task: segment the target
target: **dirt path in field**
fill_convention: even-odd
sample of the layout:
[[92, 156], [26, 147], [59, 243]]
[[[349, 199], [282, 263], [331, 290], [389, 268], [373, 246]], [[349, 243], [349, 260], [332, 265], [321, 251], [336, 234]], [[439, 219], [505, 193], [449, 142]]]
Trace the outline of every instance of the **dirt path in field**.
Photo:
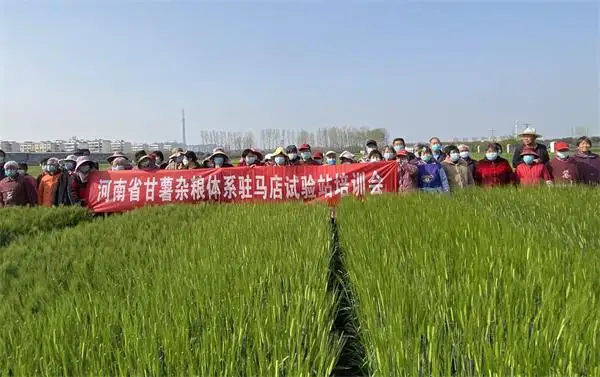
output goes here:
[[330, 377], [369, 376], [367, 368], [365, 349], [360, 339], [358, 332], [358, 327], [357, 316], [354, 309], [354, 299], [348, 276], [348, 272], [345, 264], [343, 251], [339, 243], [339, 236], [336, 220], [332, 219], [330, 224], [332, 236], [331, 257], [328, 281], [328, 289], [339, 297], [339, 302], [337, 312], [332, 331], [335, 338], [343, 336], [344, 345], [336, 365]]

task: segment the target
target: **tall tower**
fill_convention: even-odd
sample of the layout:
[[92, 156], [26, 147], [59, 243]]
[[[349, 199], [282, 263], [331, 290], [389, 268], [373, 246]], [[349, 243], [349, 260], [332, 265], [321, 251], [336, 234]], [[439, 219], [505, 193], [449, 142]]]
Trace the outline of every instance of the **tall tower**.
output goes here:
[[185, 115], [184, 109], [183, 108], [181, 113], [182, 115], [181, 121], [182, 127], [182, 141], [185, 147], [186, 146], [187, 148], [186, 134]]

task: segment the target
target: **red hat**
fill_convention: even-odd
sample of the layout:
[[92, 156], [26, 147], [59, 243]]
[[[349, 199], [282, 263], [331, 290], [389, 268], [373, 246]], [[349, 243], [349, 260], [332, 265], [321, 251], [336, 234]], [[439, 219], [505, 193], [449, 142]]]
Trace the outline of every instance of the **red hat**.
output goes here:
[[323, 159], [323, 153], [320, 151], [318, 151], [314, 153], [313, 156], [314, 159]]
[[299, 145], [301, 146], [297, 149], [300, 150], [311, 150], [311, 149], [310, 145], [305, 143], [306, 144]]
[[408, 156], [408, 152], [409, 153], [406, 149], [405, 149], [398, 151], [396, 154], [396, 156]]
[[568, 143], [561, 141], [554, 143], [554, 149], [557, 151], [567, 151], [569, 150], [569, 146]]
[[528, 155], [532, 155], [536, 157], [539, 157], [538, 153], [532, 148], [524, 148], [522, 152], [521, 151], [521, 156]]

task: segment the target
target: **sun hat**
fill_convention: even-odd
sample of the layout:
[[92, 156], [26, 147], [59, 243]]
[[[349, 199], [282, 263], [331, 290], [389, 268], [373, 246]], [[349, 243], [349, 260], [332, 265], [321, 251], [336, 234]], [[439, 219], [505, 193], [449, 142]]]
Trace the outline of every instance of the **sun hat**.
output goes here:
[[119, 152], [114, 152], [112, 155], [107, 158], [107, 162], [111, 163], [112, 165], [113, 160], [115, 160], [117, 158], [126, 158], [124, 159], [128, 158], [123, 154]]
[[72, 162], [76, 162], [77, 158], [77, 156], [73, 155], [69, 155], [64, 159], [61, 161], [65, 162], [69, 161]]
[[346, 159], [353, 160], [354, 162], [355, 156], [351, 152], [347, 151], [343, 151], [340, 155], [339, 158], [342, 159]]
[[286, 153], [297, 153], [298, 151], [298, 149], [296, 145], [288, 145], [285, 149]]
[[299, 151], [306, 150], [311, 150], [311, 148], [309, 144], [305, 143], [301, 145], [300, 146], [298, 149]]
[[525, 135], [531, 135], [537, 138], [541, 137], [543, 136], [537, 133], [535, 128], [531, 127], [528, 127], [526, 128], [517, 136], [521, 137]]
[[264, 158], [266, 160], [264, 161], [268, 161], [272, 160], [273, 155], [269, 153], [270, 154], [266, 154]]
[[259, 151], [253, 148], [246, 148], [242, 153], [241, 157], [244, 158], [251, 152], [255, 154], [256, 155], [258, 160], [262, 160], [263, 158], [263, 154]]
[[11, 167], [15, 168], [13, 169], [18, 169], [18, 163], [16, 161], [10, 160], [12, 161], [7, 161], [3, 166], [5, 170], [7, 170]]
[[77, 158], [76, 162], [76, 166], [75, 170], [77, 170], [83, 165], [87, 163], [88, 165], [89, 163], [92, 168], [95, 165], [93, 161], [87, 156], [81, 156]]
[[565, 142], [561, 141], [554, 143], [554, 150], [557, 151], [568, 151], [569, 149], [569, 144]]
[[536, 157], [539, 157], [538, 153], [533, 149], [531, 148], [524, 148], [520, 155], [523, 156], [528, 155], [532, 155]]
[[288, 157], [287, 153], [286, 152], [283, 147], [279, 147], [274, 151], [276, 152], [272, 153], [272, 157], [278, 156], [279, 155], [284, 155], [282, 156]]
[[328, 150], [325, 154], [325, 156], [329, 157], [329, 156], [333, 155], [334, 157], [336, 154], [336, 152], [331, 150], [329, 152]]
[[324, 157], [322, 152], [320, 151], [318, 151], [313, 154], [313, 159], [323, 159], [323, 157]]

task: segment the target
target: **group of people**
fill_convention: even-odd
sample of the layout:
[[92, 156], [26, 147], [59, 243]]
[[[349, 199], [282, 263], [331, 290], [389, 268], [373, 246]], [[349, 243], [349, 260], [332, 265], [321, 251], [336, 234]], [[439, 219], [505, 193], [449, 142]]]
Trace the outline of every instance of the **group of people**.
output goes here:
[[[249, 148], [243, 151], [239, 166], [268, 166], [329, 165], [396, 161], [398, 165], [398, 188], [400, 192], [420, 191], [429, 192], [446, 192], [475, 185], [487, 187], [507, 185], [524, 185], [553, 184], [568, 185], [577, 184], [600, 185], [600, 157], [591, 151], [592, 143], [588, 136], [577, 139], [576, 151], [572, 151], [568, 143], [555, 142], [555, 156], [551, 160], [546, 146], [537, 142], [539, 136], [534, 128], [528, 128], [520, 136], [523, 143], [515, 148], [511, 164], [504, 158], [502, 146], [497, 143], [490, 143], [485, 150], [485, 157], [478, 161], [472, 158], [469, 146], [464, 144], [443, 146], [439, 138], [432, 137], [427, 144], [419, 144], [409, 151], [403, 138], [395, 138], [392, 144], [379, 149], [376, 140], [367, 140], [366, 149], [360, 159], [348, 150], [339, 154], [334, 151], [322, 152], [312, 150], [310, 145], [279, 147], [272, 153], [266, 155], [257, 149]], [[99, 169], [99, 164], [91, 159], [88, 152], [69, 156], [62, 160], [52, 158], [42, 161], [42, 174], [36, 178], [29, 176], [27, 164], [14, 161], [4, 162], [6, 155], [0, 149], [0, 206], [26, 205], [33, 206], [85, 205], [85, 198], [82, 193], [90, 173]], [[172, 170], [234, 167], [232, 161], [223, 148], [216, 148], [211, 154], [200, 160], [195, 152], [176, 148], [166, 160], [161, 150], [150, 153], [143, 151], [136, 152], [133, 160], [120, 153], [115, 153], [107, 159], [110, 170], [115, 171], [136, 169], [150, 171], [162, 169]]]

